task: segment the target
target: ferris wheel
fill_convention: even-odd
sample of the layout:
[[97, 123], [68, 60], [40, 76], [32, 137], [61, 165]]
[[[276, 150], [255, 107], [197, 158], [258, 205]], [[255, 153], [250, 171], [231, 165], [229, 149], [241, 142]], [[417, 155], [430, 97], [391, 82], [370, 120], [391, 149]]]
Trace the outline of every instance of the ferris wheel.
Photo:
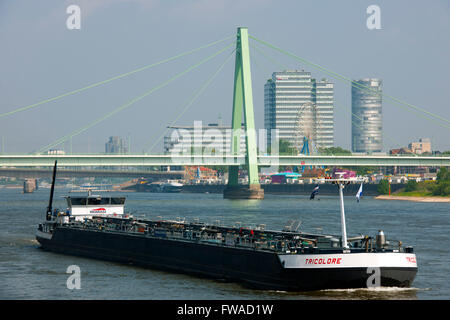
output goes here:
[[317, 136], [317, 128], [319, 127], [319, 123], [317, 118], [316, 107], [315, 103], [309, 102], [305, 102], [299, 109], [296, 117], [295, 126], [295, 146], [299, 154], [303, 154], [308, 155], [314, 153], [316, 136]]

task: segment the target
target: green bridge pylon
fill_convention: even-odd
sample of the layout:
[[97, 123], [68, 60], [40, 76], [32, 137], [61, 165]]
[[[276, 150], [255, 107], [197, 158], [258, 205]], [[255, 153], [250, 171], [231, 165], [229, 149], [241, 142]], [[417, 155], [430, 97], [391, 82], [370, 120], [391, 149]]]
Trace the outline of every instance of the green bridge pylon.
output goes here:
[[264, 199], [264, 191], [260, 186], [258, 172], [258, 164], [253, 102], [252, 86], [248, 34], [248, 29], [240, 26], [237, 30], [237, 37], [234, 84], [232, 122], [232, 132], [231, 151], [233, 155], [239, 155], [242, 118], [242, 114], [244, 114], [244, 122], [246, 153], [245, 157], [248, 174], [248, 185], [239, 185], [238, 180], [239, 166], [230, 166], [229, 171], [228, 184], [224, 191], [224, 198], [237, 199]]

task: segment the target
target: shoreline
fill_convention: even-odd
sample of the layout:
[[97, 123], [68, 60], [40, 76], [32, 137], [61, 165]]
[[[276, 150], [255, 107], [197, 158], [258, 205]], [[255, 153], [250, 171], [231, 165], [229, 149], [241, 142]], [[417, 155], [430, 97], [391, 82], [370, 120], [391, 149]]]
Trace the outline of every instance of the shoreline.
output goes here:
[[392, 196], [386, 195], [381, 195], [374, 197], [374, 199], [383, 200], [401, 200], [405, 201], [426, 202], [433, 202], [450, 203], [450, 197], [425, 197], [405, 196], [400, 196], [390, 195]]

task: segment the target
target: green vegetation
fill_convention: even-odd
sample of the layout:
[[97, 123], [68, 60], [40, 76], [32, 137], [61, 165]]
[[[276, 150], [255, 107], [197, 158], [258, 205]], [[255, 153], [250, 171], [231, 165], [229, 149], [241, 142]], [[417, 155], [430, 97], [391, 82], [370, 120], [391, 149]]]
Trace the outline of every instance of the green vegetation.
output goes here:
[[446, 167], [441, 167], [438, 172], [437, 175], [437, 181], [440, 182], [446, 181], [450, 181], [450, 171], [448, 171]]
[[[297, 155], [298, 153], [297, 149], [290, 143], [286, 140], [280, 139], [279, 142], [279, 155]], [[319, 152], [320, 155], [352, 155], [351, 151], [343, 149], [344, 148], [338, 147], [333, 147], [329, 148], [319, 148], [318, 152]], [[267, 152], [270, 154], [271, 151], [269, 146]], [[371, 167], [366, 167], [369, 168]]]
[[389, 194], [389, 181], [385, 179], [384, 179], [380, 181], [377, 187], [377, 192], [380, 194]]
[[379, 169], [378, 167], [363, 166], [359, 166], [361, 167], [351, 167], [351, 169], [356, 171], [356, 174], [359, 176], [364, 176], [370, 174], [372, 174], [380, 170]]
[[413, 180], [409, 180], [406, 185], [405, 190], [405, 192], [410, 192], [417, 191], [418, 189], [418, 185], [417, 181]]
[[429, 181], [417, 182], [412, 180], [408, 181], [406, 187], [398, 192], [395, 192], [395, 195], [404, 196], [426, 197], [435, 196], [450, 196], [450, 172], [445, 167], [441, 167], [437, 175], [437, 181]]
[[448, 171], [445, 167], [441, 167], [437, 175], [437, 179], [436, 184], [432, 190], [432, 194], [438, 196], [450, 196], [450, 171]]
[[[280, 139], [279, 142], [279, 147], [278, 154], [281, 155], [297, 155], [297, 150], [292, 146], [290, 142], [286, 140]], [[270, 154], [271, 154], [271, 149], [270, 145], [267, 149], [267, 153]]]
[[413, 191], [411, 192], [396, 192], [395, 195], [397, 196], [401, 196], [418, 197], [429, 197], [432, 195], [428, 192]]
[[279, 141], [279, 155], [296, 155], [297, 153], [297, 151], [288, 141], [281, 139]]
[[344, 148], [338, 147], [332, 147], [330, 148], [319, 148], [319, 153], [322, 155], [352, 155], [351, 151], [343, 149]]
[[[291, 143], [290, 142], [286, 140], [280, 139], [279, 141], [279, 145], [278, 154], [281, 155], [297, 155], [298, 153], [297, 149], [293, 147]], [[292, 171], [293, 169], [292, 167], [288, 166], [279, 166], [279, 170], [280, 172], [287, 171]], [[267, 150], [267, 154], [271, 154], [272, 150], [271, 151], [271, 146], [268, 146]]]

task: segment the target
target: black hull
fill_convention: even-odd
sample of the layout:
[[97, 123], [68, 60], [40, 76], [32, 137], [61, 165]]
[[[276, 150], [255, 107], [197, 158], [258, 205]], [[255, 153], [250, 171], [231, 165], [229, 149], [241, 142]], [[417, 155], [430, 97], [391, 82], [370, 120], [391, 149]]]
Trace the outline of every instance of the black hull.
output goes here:
[[[51, 240], [37, 236], [37, 239], [44, 249], [60, 253], [80, 256], [134, 265], [166, 271], [185, 273], [242, 283], [254, 288], [289, 291], [304, 291], [324, 289], [355, 288], [365, 288], [369, 275], [366, 268], [339, 268], [315, 269], [284, 268], [281, 264], [276, 253], [246, 248], [229, 247], [188, 241], [146, 237], [138, 235], [90, 231], [79, 229], [57, 228]], [[418, 268], [381, 268], [381, 286], [410, 287]]]

